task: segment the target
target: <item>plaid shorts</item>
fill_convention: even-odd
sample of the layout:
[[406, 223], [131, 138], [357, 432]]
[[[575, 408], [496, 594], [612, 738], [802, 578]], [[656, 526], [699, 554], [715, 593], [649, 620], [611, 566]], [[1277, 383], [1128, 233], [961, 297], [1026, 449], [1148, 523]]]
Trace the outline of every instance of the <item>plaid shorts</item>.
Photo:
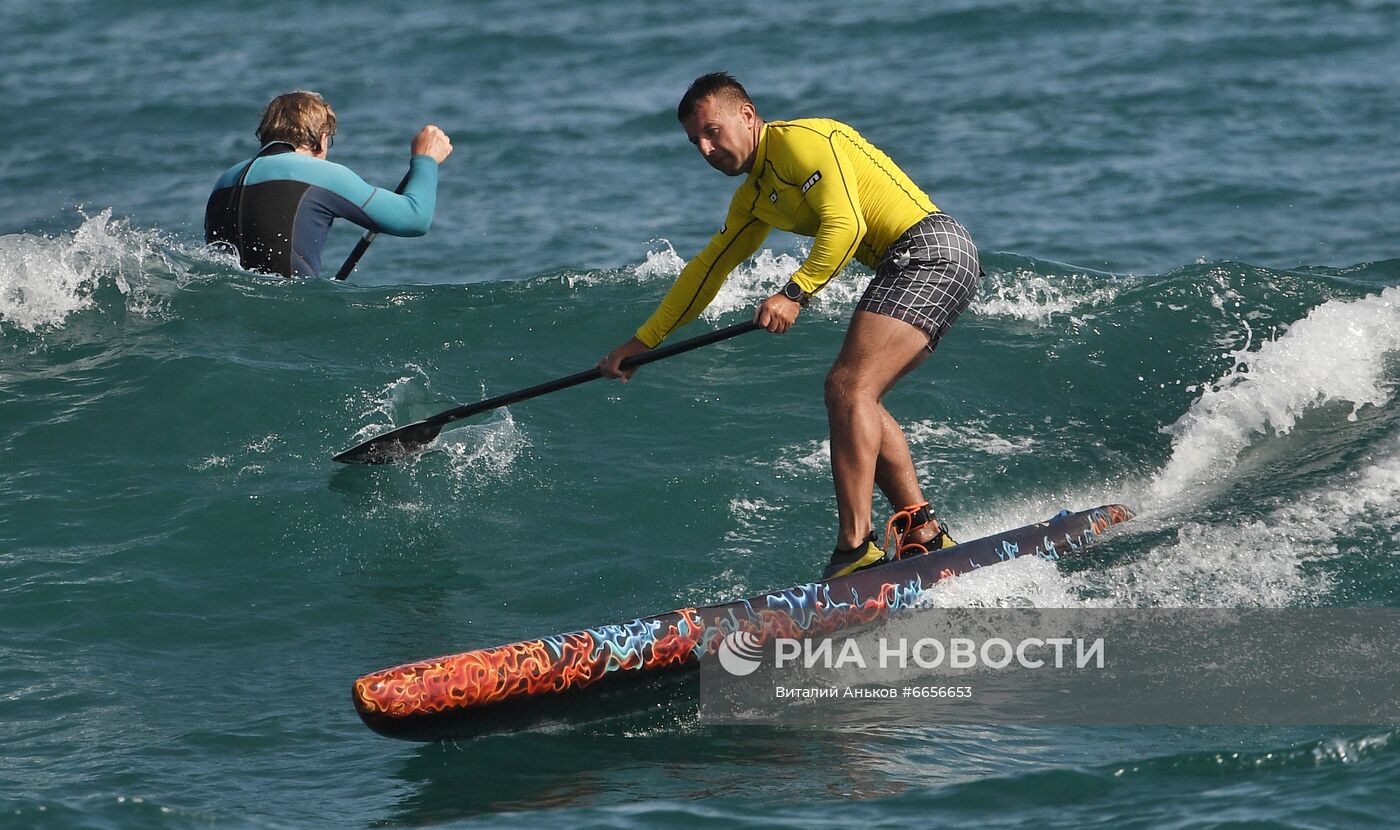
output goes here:
[[933, 351], [951, 325], [969, 305], [980, 283], [981, 273], [977, 248], [962, 225], [946, 214], [939, 212], [930, 214], [910, 228], [887, 249], [857, 308], [908, 322], [929, 334], [928, 350]]

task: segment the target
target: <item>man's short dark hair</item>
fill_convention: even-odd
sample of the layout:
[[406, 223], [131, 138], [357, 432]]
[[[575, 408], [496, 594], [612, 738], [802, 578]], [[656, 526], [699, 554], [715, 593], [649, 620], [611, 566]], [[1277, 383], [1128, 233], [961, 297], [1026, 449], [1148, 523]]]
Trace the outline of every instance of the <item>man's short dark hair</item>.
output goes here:
[[683, 122], [691, 116], [700, 102], [714, 95], [723, 95], [739, 102], [746, 102], [752, 104], [752, 100], [742, 85], [730, 73], [721, 71], [705, 74], [695, 79], [689, 87], [678, 105], [677, 114], [678, 120]]

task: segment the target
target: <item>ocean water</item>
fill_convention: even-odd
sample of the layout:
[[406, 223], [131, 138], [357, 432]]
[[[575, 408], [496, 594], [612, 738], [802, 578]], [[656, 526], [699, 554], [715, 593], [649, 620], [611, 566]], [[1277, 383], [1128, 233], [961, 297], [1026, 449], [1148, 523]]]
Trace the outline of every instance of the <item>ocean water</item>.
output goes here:
[[[0, 617], [0, 827], [483, 827], [1386, 827], [1400, 807], [1400, 731], [1376, 728], [1004, 728], [876, 726], [830, 732], [706, 727], [681, 710], [441, 746], [389, 742], [363, 728], [349, 703], [353, 678], [401, 662], [784, 587], [809, 578], [828, 554], [834, 523], [821, 386], [868, 271], [853, 265], [783, 337], [753, 333], [645, 368], [630, 385], [588, 384], [467, 421], [415, 462], [380, 469], [333, 465], [330, 455], [393, 425], [586, 368], [634, 329], [721, 220], [733, 184], [705, 166], [674, 122], [674, 104], [691, 77], [721, 67], [738, 73], [768, 118], [820, 115], [847, 120], [889, 153], [979, 240], [988, 276], [979, 297], [933, 357], [886, 401], [905, 425], [927, 490], [962, 538], [1114, 500], [1134, 505], [1140, 517], [1075, 564], [1016, 561], [938, 587], [942, 604], [1349, 607], [1400, 605], [1400, 251], [1396, 136], [1400, 131], [1400, 4], [1380, 0], [1143, 4], [1116, 2], [588, 4], [242, 4], [12, 0], [1, 9], [0, 92]], [[432, 233], [420, 240], [378, 239], [349, 283], [274, 280], [246, 273], [202, 247], [202, 206], [217, 173], [252, 152], [259, 109], [273, 94], [300, 86], [325, 92], [342, 120], [333, 157], [386, 187], [400, 178], [413, 132], [433, 121], [453, 136]], [[800, 264], [805, 241], [775, 233], [688, 334], [740, 322]], [[337, 227], [325, 259], [337, 264], [358, 234]]]

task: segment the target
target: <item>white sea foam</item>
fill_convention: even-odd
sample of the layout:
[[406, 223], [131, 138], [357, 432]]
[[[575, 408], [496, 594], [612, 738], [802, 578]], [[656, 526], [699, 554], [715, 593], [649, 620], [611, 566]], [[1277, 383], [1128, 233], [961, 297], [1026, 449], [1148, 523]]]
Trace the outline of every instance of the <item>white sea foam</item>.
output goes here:
[[1295, 533], [1304, 533], [1313, 539], [1330, 542], [1342, 528], [1370, 527], [1388, 534], [1392, 542], [1400, 542], [1400, 440], [1360, 471], [1352, 473], [1337, 486], [1300, 501], [1281, 515], [1281, 524]]
[[916, 456], [922, 454], [945, 454], [949, 451], [972, 452], [995, 456], [1015, 456], [1032, 452], [1036, 442], [1029, 436], [1004, 437], [986, 428], [986, 424], [977, 422], [945, 423], [921, 420], [903, 424], [907, 439]]
[[24, 235], [0, 236], [0, 321], [32, 333], [46, 327], [59, 326], [71, 314], [91, 305], [90, 293], [96, 280], [94, 272], [69, 264], [66, 255], [72, 243]]
[[[1336, 554], [1336, 534], [1344, 525], [1344, 506], [1324, 515], [1308, 516], [1320, 494], [1311, 493], [1263, 520], [1219, 527], [1190, 521], [1178, 528], [1174, 539], [1116, 565], [1069, 574], [1054, 563], [1035, 557], [1025, 557], [934, 584], [920, 596], [919, 604], [932, 607], [1274, 607], [1313, 603], [1330, 588], [1327, 579], [1309, 575], [1304, 565], [1310, 559]], [[952, 516], [952, 528], [959, 539], [974, 539], [1050, 517], [1058, 505], [1079, 509], [1116, 500], [1107, 484], [1102, 489], [982, 506], [976, 511]], [[1400, 516], [1400, 460], [1393, 461], [1391, 495], [1382, 498], [1389, 506], [1371, 517], [1377, 523]], [[1148, 532], [1158, 525], [1149, 517], [1143, 524], [1136, 520], [1116, 532]]]
[[[1338, 537], [1368, 523], [1370, 531], [1400, 541], [1393, 528], [1400, 524], [1400, 443], [1389, 446], [1361, 470], [1297, 496], [1262, 517], [1223, 525], [1178, 519], [1232, 481], [1230, 474], [1252, 444], [1272, 434], [1288, 433], [1307, 412], [1330, 403], [1350, 404], [1353, 418], [1362, 406], [1385, 406], [1391, 395], [1385, 357], [1400, 350], [1400, 287], [1358, 300], [1326, 302], [1252, 352], [1247, 345], [1234, 353], [1235, 366], [1207, 388], [1183, 416], [1163, 431], [1172, 437], [1171, 457], [1161, 470], [1144, 482], [1105, 483], [1087, 492], [1060, 495], [1067, 507], [1122, 500], [1140, 510], [1130, 532], [1178, 525], [1174, 539], [1124, 563], [1074, 575], [1044, 574], [1050, 595], [1084, 596], [1086, 605], [1131, 606], [1278, 607], [1318, 601], [1331, 588], [1324, 569], [1307, 568], [1307, 562], [1338, 555]], [[998, 505], [996, 509], [958, 518], [963, 535], [975, 537], [1040, 517], [1023, 505]], [[993, 585], [986, 596], [954, 594], [958, 601], [979, 602], [1015, 586]], [[948, 590], [975, 591], [977, 582]]]
[[[735, 269], [703, 315], [708, 320], [714, 321], [727, 312], [753, 309], [758, 303], [781, 290], [783, 286], [800, 267], [807, 254], [805, 248], [795, 255], [763, 249], [751, 259]], [[803, 312], [807, 316], [818, 316], [829, 319], [847, 317], [862, 294], [869, 276], [852, 272], [852, 266], [844, 270], [815, 296]]]
[[[1384, 545], [1400, 545], [1400, 439], [1391, 438], [1374, 452], [1362, 469], [1348, 471], [1284, 502], [1261, 517], [1221, 525], [1190, 521], [1179, 524], [1173, 538], [1125, 561], [1105, 568], [1067, 574], [1041, 559], [1018, 560], [978, 571], [932, 587], [920, 601], [936, 607], [1027, 605], [1042, 607], [1280, 607], [1316, 604], [1334, 588], [1326, 567], [1310, 567], [1349, 552], [1341, 548], [1344, 539], [1366, 536]], [[1106, 482], [1086, 490], [982, 506], [978, 510], [952, 518], [959, 538], [976, 538], [1044, 518], [1058, 505], [1075, 508], [1121, 500], [1126, 487]], [[1173, 523], [1172, 516], [1159, 513], [1134, 520], [1122, 532], [1151, 531]]]
[[1147, 554], [1097, 572], [1081, 573], [1072, 578], [1074, 589], [1102, 598], [1093, 604], [1115, 607], [1279, 607], [1314, 603], [1329, 588], [1325, 577], [1308, 577], [1302, 567], [1314, 547], [1303, 541], [1277, 518], [1221, 527], [1188, 521], [1178, 529], [1175, 540], [1150, 550]]
[[685, 264], [685, 260], [678, 255], [669, 241], [664, 239], [651, 241], [645, 260], [632, 268], [632, 273], [641, 281], [664, 277], [673, 278], [679, 275]]
[[359, 417], [372, 419], [356, 432], [352, 439], [353, 443], [360, 443], [393, 428], [399, 411], [405, 402], [412, 399], [427, 397], [428, 377], [426, 372], [414, 363], [406, 366], [412, 373], [395, 379], [377, 391], [360, 393], [346, 403], [352, 407], [363, 407]]
[[508, 476], [521, 452], [530, 445], [525, 431], [515, 422], [508, 409], [501, 409], [493, 420], [483, 424], [471, 424], [442, 433], [433, 446], [448, 453], [451, 460], [450, 468], [454, 477], [460, 481], [500, 480]]
[[644, 284], [654, 281], [670, 282], [679, 275], [685, 264], [685, 260], [677, 254], [671, 243], [665, 239], [654, 239], [649, 242], [644, 260], [628, 268], [617, 270], [601, 270], [563, 274], [559, 277], [570, 290], [599, 285], [626, 283]]
[[[920, 598], [920, 605], [932, 607], [1281, 607], [1317, 603], [1333, 588], [1325, 569], [1309, 568], [1309, 564], [1340, 556], [1339, 540], [1365, 533], [1400, 545], [1400, 447], [1400, 439], [1390, 439], [1360, 471], [1350, 471], [1288, 501], [1261, 518], [1227, 524], [1184, 522], [1173, 538], [1119, 564], [1077, 573], [1064, 573], [1056, 564], [1030, 556], [934, 584]], [[1122, 500], [1129, 483], [1108, 480], [1074, 490], [981, 504], [974, 510], [949, 514], [958, 539], [975, 539], [1047, 518], [1062, 507], [1078, 509]], [[1130, 533], [1152, 532], [1173, 521], [1170, 516], [1143, 516], [1117, 531]]]
[[[1393, 528], [1400, 524], [1400, 444], [1386, 449], [1364, 469], [1298, 496], [1261, 517], [1226, 525], [1179, 519], [1232, 481], [1231, 472], [1253, 443], [1291, 430], [1309, 411], [1330, 403], [1350, 404], [1353, 419], [1362, 406], [1386, 406], [1392, 393], [1385, 357], [1400, 350], [1400, 288], [1391, 288], [1359, 300], [1326, 302], [1252, 352], [1248, 332], [1235, 340], [1246, 344], [1232, 354], [1236, 365], [1206, 389], [1177, 421], [1162, 430], [1172, 437], [1171, 456], [1163, 468], [1144, 482], [1105, 482], [1088, 492], [1060, 495], [1068, 507], [1121, 500], [1140, 511], [1129, 531], [1177, 526], [1174, 539], [1124, 563], [1071, 576], [1046, 573], [1046, 592], [1087, 597], [1085, 605], [1132, 606], [1278, 607], [1318, 601], [1331, 588], [1327, 578], [1305, 563], [1338, 555], [1338, 536], [1368, 522], [1372, 531], [1400, 541]], [[999, 505], [996, 509], [958, 518], [965, 536], [974, 537], [1039, 518], [1023, 505]], [[992, 586], [989, 597], [1004, 587]], [[979, 601], [976, 595], [958, 600]]]
[[784, 454], [773, 463], [774, 468], [788, 476], [804, 478], [819, 474], [830, 475], [830, 445], [829, 438], [803, 442], [790, 450], [785, 449]]
[[762, 548], [771, 540], [772, 526], [771, 516], [780, 509], [761, 498], [736, 498], [730, 500], [729, 511], [737, 526], [726, 533], [725, 540], [737, 553], [747, 554]]
[[1012, 273], [987, 275], [970, 309], [973, 313], [986, 316], [1011, 318], [1049, 324], [1055, 315], [1070, 315], [1110, 304], [1126, 284], [1104, 283], [1102, 279], [1078, 275], [1067, 277], [1047, 277], [1026, 269], [1017, 269]]
[[1228, 525], [1184, 524], [1173, 541], [1152, 550], [1147, 555], [1098, 573], [1087, 573], [1076, 577], [1076, 588], [1107, 595], [1110, 605], [1163, 606], [1279, 607], [1315, 603], [1332, 588], [1325, 570], [1309, 572], [1306, 563], [1340, 556], [1339, 538], [1366, 535], [1384, 537], [1386, 546], [1400, 542], [1400, 441], [1393, 440], [1366, 466], [1311, 490], [1257, 519]]
[[[693, 584], [678, 593], [676, 599], [681, 603], [693, 605], [709, 605], [735, 601], [751, 596], [753, 592], [746, 582], [742, 581], [733, 567], [727, 567], [711, 576]], [[747, 550], [723, 550], [716, 553], [715, 558], [726, 560], [739, 557], [752, 552]]]
[[248, 444], [245, 448], [249, 451], [259, 453], [267, 453], [276, 445], [281, 442], [280, 436], [274, 433], [267, 435], [260, 439], [252, 443]]
[[1013, 607], [1070, 608], [1083, 606], [1084, 602], [1070, 590], [1070, 581], [1060, 573], [1054, 563], [1038, 557], [1023, 557], [994, 566], [979, 568], [953, 579], [942, 580], [925, 590], [918, 598], [918, 606], [937, 608], [982, 607]]
[[770, 250], [763, 249], [732, 272], [702, 315], [708, 320], [717, 320], [721, 315], [738, 310], [750, 310], [763, 299], [779, 291], [791, 276], [800, 266], [801, 260], [789, 254], [776, 254]]
[[[807, 253], [807, 249], [799, 247], [798, 254], [781, 253], [765, 248], [740, 265], [728, 276], [714, 299], [701, 315], [712, 323], [728, 313], [750, 310], [765, 298], [777, 293], [800, 266]], [[804, 313], [830, 318], [847, 316], [864, 289], [868, 276], [846, 270], [815, 296]], [[644, 260], [624, 273], [638, 282], [657, 280], [674, 280], [686, 265], [686, 260], [679, 255], [667, 239], [651, 240]], [[571, 287], [599, 282], [602, 278], [595, 275], [570, 275], [565, 278]]]
[[1394, 287], [1356, 301], [1331, 301], [1316, 307], [1278, 338], [1267, 341], [1251, 353], [1247, 347], [1234, 353], [1235, 366], [1209, 387], [1176, 422], [1162, 430], [1173, 438], [1171, 458], [1140, 495], [1141, 502], [1164, 506], [1212, 492], [1224, 482], [1244, 451], [1260, 436], [1288, 433], [1305, 412], [1331, 402], [1351, 403], [1353, 420], [1362, 406], [1384, 406], [1392, 395], [1385, 374], [1386, 356], [1400, 350], [1400, 287]]
[[747, 570], [746, 566], [734, 567], [733, 563], [760, 552], [769, 553], [773, 549], [775, 524], [773, 517], [782, 510], [781, 506], [760, 498], [735, 497], [729, 501], [728, 511], [735, 525], [725, 533], [724, 546], [709, 556], [713, 561], [729, 564], [720, 571], [689, 586], [678, 594], [677, 601], [689, 604], [704, 605], [739, 600], [753, 593], [739, 575]]
[[50, 237], [22, 234], [0, 235], [0, 325], [0, 335], [8, 327], [33, 333], [62, 326], [69, 317], [94, 305], [93, 293], [107, 281], [123, 295], [126, 310], [146, 316], [159, 308], [161, 289], [146, 277], [149, 271], [178, 274], [184, 271], [166, 253], [173, 248], [155, 232], [137, 229], [122, 220], [113, 220], [110, 208], [88, 218], [70, 236]]
[[[1011, 456], [1031, 453], [1037, 443], [1029, 436], [1002, 437], [979, 422], [941, 423], [928, 420], [920, 420], [902, 424], [921, 476], [937, 469], [942, 486], [947, 486], [947, 459], [953, 452], [962, 455], [973, 453], [994, 456]], [[829, 475], [831, 463], [829, 438], [799, 443], [772, 464], [779, 471], [789, 476], [809, 477], [815, 474]]]
[[[1391, 439], [1375, 452], [1363, 468], [1346, 472], [1286, 501], [1263, 516], [1229, 524], [1208, 524], [1189, 520], [1178, 527], [1174, 539], [1124, 563], [1067, 577], [1070, 591], [1095, 598], [1088, 604], [1115, 606], [1279, 607], [1317, 603], [1333, 588], [1326, 568], [1308, 568], [1308, 563], [1325, 561], [1343, 554], [1339, 541], [1360, 536], [1382, 539], [1386, 546], [1400, 543], [1400, 439]], [[1170, 521], [1169, 516], [1145, 517], [1147, 528]]]
[[[515, 422], [508, 409], [502, 407], [494, 419], [485, 423], [471, 423], [459, 426], [449, 425], [434, 442], [433, 447], [448, 454], [452, 476], [460, 481], [467, 480], [500, 479], [510, 473], [514, 461], [529, 442], [524, 430]], [[351, 443], [360, 443], [408, 422], [403, 413], [405, 409], [437, 398], [432, 392], [428, 373], [418, 364], [406, 364], [409, 373], [392, 380], [376, 391], [362, 393], [346, 402], [350, 407], [361, 407], [360, 417], [369, 421], [352, 436]]]
[[[1011, 273], [987, 275], [971, 310], [977, 314], [1017, 318], [1048, 324], [1056, 314], [1081, 314], [1093, 308], [1109, 305], [1128, 283], [1124, 281], [1105, 283], [1104, 278], [1082, 275], [1046, 277], [1024, 268]], [[749, 308], [776, 292], [798, 270], [810, 249], [800, 243], [797, 254], [777, 253], [765, 247], [731, 273], [702, 316], [711, 321], [726, 313]], [[843, 271], [816, 295], [804, 313], [836, 319], [850, 314], [871, 276], [854, 264]], [[639, 281], [677, 278], [686, 263], [667, 239], [652, 240], [644, 261], [632, 267], [629, 273]], [[586, 276], [570, 277], [570, 284], [591, 282]]]

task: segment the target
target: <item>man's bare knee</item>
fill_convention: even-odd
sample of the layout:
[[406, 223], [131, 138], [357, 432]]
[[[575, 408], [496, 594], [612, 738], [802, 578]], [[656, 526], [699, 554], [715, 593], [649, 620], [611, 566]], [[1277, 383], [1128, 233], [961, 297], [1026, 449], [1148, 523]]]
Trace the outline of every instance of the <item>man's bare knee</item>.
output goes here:
[[839, 364], [832, 367], [826, 378], [824, 389], [825, 401], [828, 411], [848, 409], [865, 401], [878, 402], [878, 395], [857, 373]]

